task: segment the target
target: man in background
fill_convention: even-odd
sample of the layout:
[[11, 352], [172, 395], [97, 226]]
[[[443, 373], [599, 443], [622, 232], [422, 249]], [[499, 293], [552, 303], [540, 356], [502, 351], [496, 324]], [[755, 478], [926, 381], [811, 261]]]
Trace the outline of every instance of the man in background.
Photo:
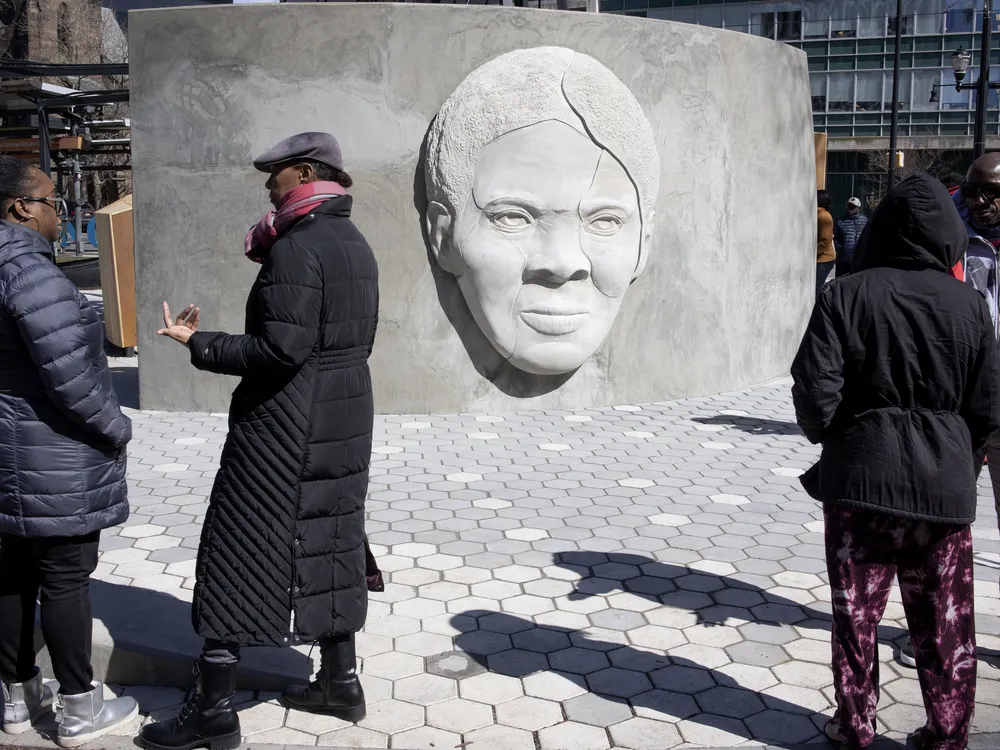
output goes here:
[[867, 223], [867, 218], [861, 214], [861, 200], [856, 197], [851, 197], [847, 203], [845, 215], [835, 223], [834, 232], [834, 240], [836, 251], [836, 259], [835, 274], [836, 278], [841, 278], [850, 274], [854, 255], [854, 250]]

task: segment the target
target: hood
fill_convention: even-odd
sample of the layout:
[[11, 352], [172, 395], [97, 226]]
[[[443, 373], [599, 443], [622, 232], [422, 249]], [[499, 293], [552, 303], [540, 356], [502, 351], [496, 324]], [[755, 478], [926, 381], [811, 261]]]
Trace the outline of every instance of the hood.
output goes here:
[[856, 271], [879, 267], [890, 267], [912, 270], [932, 269], [947, 272], [964, 256], [968, 243], [968, 235], [965, 223], [960, 216], [952, 197], [941, 182], [924, 173], [916, 173], [893, 188], [877, 207], [867, 223], [858, 244], [855, 265]]
[[5, 221], [0, 221], [0, 264], [4, 264], [19, 256], [33, 253], [53, 257], [53, 250], [52, 243], [36, 231], [22, 226]]

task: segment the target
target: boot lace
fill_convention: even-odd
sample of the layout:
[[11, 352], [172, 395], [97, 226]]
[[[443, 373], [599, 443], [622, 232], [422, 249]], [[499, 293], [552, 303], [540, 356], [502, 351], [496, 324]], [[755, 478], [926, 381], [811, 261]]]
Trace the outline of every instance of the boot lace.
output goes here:
[[197, 710], [200, 694], [198, 688], [201, 676], [201, 672], [197, 661], [192, 669], [195, 676], [195, 685], [188, 690], [185, 696], [185, 701], [177, 717], [176, 721], [178, 727], [183, 726]]

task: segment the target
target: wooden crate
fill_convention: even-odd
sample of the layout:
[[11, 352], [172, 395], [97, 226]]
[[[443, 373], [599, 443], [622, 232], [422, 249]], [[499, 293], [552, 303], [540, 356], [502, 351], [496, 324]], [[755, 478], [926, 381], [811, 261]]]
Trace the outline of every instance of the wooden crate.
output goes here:
[[826, 133], [814, 133], [814, 144], [816, 168], [816, 182], [817, 190], [825, 189], [826, 185], [827, 159], [827, 140], [828, 138]]
[[137, 346], [137, 327], [132, 196], [127, 196], [117, 202], [97, 211], [95, 217], [105, 318], [106, 337], [111, 343], [120, 348], [130, 350]]

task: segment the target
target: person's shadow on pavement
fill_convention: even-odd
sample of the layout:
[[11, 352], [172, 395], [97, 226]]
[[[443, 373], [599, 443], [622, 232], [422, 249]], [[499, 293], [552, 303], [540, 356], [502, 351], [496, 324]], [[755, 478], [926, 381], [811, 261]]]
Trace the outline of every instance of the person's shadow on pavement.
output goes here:
[[[738, 664], [714, 670], [661, 649], [644, 649], [629, 645], [623, 632], [621, 640], [600, 640], [581, 630], [541, 624], [511, 614], [472, 609], [456, 615], [453, 622], [465, 632], [455, 638], [456, 647], [489, 672], [524, 679], [544, 672], [578, 686], [580, 695], [562, 701], [567, 720], [608, 728], [615, 745], [630, 746], [631, 732], [656, 733], [665, 748], [686, 740], [670, 722], [686, 719], [698, 725], [785, 750], [804, 750], [823, 740], [822, 729], [833, 709], [819, 711], [793, 702], [799, 688], [776, 681], [758, 690], [738, 684], [754, 678], [742, 674]], [[870, 747], [885, 750], [902, 747], [897, 743], [883, 739]], [[708, 731], [703, 741], [696, 744], [716, 744]], [[478, 629], [470, 631], [468, 618], [475, 620]], [[572, 693], [564, 688], [556, 692]]]

